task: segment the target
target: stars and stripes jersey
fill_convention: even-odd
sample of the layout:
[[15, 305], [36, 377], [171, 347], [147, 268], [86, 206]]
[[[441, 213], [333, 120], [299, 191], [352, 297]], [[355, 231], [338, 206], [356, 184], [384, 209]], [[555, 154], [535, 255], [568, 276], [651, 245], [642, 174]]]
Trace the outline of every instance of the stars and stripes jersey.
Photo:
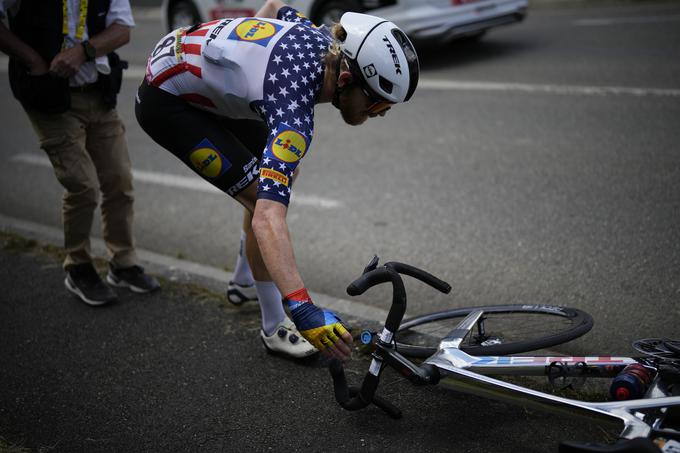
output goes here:
[[271, 133], [261, 158], [258, 197], [277, 201], [287, 205], [289, 201], [293, 173], [299, 162], [310, 149], [314, 127], [314, 105], [322, 88], [324, 76], [324, 58], [333, 40], [325, 28], [317, 28], [305, 16], [287, 5], [279, 10], [277, 19], [245, 18], [217, 20], [189, 28], [175, 30], [161, 39], [149, 57], [146, 72], [147, 82], [185, 100], [193, 106], [221, 116], [238, 119], [260, 119], [265, 121]]

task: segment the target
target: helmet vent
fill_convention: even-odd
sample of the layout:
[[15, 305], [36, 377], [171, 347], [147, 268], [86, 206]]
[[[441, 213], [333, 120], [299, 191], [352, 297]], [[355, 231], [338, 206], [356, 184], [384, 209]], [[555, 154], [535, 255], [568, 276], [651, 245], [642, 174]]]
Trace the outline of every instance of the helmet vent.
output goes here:
[[386, 93], [391, 94], [393, 90], [393, 83], [388, 80], [382, 76], [379, 76], [379, 84], [382, 90], [384, 90]]
[[404, 52], [408, 62], [409, 61], [417, 60], [417, 55], [410, 41], [406, 37], [404, 33], [397, 29], [393, 29], [392, 33], [395, 38]]

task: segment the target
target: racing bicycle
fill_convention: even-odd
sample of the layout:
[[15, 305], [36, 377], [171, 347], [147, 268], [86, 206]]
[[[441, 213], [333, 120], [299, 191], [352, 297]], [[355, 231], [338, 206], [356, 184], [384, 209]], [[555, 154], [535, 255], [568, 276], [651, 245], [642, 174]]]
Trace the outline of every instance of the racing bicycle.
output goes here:
[[[588, 356], [577, 357], [513, 355], [558, 345], [583, 335], [593, 327], [593, 319], [586, 313], [577, 309], [547, 305], [501, 305], [450, 310], [421, 316], [402, 322], [407, 304], [405, 287], [401, 275], [411, 276], [444, 293], [450, 292], [452, 286], [425, 271], [403, 263], [390, 262], [380, 266], [376, 255], [357, 279], [347, 287], [350, 296], [361, 295], [373, 286], [389, 282], [393, 287], [392, 304], [381, 332], [363, 331], [360, 336], [361, 343], [373, 348], [371, 364], [360, 387], [348, 387], [341, 361], [332, 359], [329, 367], [333, 380], [335, 399], [346, 410], [358, 410], [374, 404], [393, 418], [402, 418], [402, 410], [376, 394], [382, 372], [388, 365], [416, 386], [440, 385], [463, 392], [565, 414], [582, 416], [604, 422], [624, 423], [619, 442], [611, 445], [561, 442], [559, 452], [680, 452], [680, 340], [654, 339], [637, 340], [632, 346], [642, 354], [638, 357]], [[545, 376], [552, 385], [561, 386], [582, 383], [588, 378], [610, 378], [610, 402], [589, 402], [558, 396], [497, 379], [496, 376]]]

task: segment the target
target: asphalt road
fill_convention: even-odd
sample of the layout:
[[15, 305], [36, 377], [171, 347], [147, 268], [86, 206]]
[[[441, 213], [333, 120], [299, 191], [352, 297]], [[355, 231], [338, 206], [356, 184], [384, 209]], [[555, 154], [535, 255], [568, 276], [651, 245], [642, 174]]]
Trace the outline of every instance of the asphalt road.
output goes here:
[[[631, 339], [648, 336], [678, 336], [680, 277], [680, 32], [680, 4], [630, 3], [600, 7], [533, 10], [525, 23], [492, 32], [481, 41], [421, 50], [422, 84], [412, 102], [361, 128], [346, 127], [329, 105], [316, 108], [317, 133], [296, 187], [297, 197], [288, 214], [302, 276], [313, 291], [346, 298], [344, 289], [373, 254], [422, 267], [450, 282], [455, 290], [443, 297], [417, 284], [408, 285], [412, 314], [457, 306], [506, 303], [549, 303], [575, 306], [592, 313], [597, 321], [593, 332], [569, 350], [626, 353]], [[141, 248], [218, 267], [232, 267], [237, 250], [242, 209], [224, 196], [210, 191], [186, 168], [146, 137], [133, 118], [133, 96], [146, 53], [163, 33], [159, 21], [149, 15], [139, 16], [132, 42], [120, 52], [134, 67], [123, 85], [119, 111], [127, 125], [130, 152], [136, 172], [136, 237]], [[59, 227], [61, 190], [42, 154], [22, 109], [11, 97], [6, 72], [1, 72], [0, 214]], [[361, 301], [385, 305], [385, 293], [377, 289]], [[171, 186], [154, 183], [152, 176], [172, 175]], [[195, 182], [181, 189], [184, 178]]]
[[[613, 442], [623, 426], [600, 425], [589, 420], [551, 414], [433, 387], [414, 387], [390, 370], [383, 372], [379, 394], [398, 406], [405, 414], [401, 420], [393, 420], [373, 406], [357, 412], [345, 412], [334, 402], [330, 377], [320, 361], [298, 364], [266, 354], [258, 341], [259, 311], [252, 303], [239, 309], [181, 286], [166, 284], [161, 291], [145, 296], [119, 290], [121, 302], [98, 310], [85, 305], [64, 291], [54, 291], [62, 285], [63, 275], [59, 259], [39, 253], [14, 253], [0, 234], [0, 305], [0, 451], [6, 453], [47, 452], [318, 452], [433, 452], [536, 453], [555, 452], [560, 441]], [[357, 386], [368, 367], [368, 357], [357, 354], [347, 366], [348, 383]]]

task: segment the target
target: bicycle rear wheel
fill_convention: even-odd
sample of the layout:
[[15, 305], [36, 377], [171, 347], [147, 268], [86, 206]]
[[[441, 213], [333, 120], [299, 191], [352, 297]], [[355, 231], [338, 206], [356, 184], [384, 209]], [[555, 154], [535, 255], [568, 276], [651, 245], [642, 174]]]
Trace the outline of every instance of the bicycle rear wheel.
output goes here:
[[578, 309], [545, 305], [498, 305], [494, 306], [453, 309], [420, 316], [402, 322], [396, 336], [397, 350], [405, 356], [426, 358], [436, 352], [439, 342], [471, 312], [478, 309], [484, 309], [484, 316], [463, 340], [460, 349], [471, 355], [502, 355], [515, 354], [550, 347], [570, 341], [587, 333], [593, 327], [593, 320], [590, 315]]

